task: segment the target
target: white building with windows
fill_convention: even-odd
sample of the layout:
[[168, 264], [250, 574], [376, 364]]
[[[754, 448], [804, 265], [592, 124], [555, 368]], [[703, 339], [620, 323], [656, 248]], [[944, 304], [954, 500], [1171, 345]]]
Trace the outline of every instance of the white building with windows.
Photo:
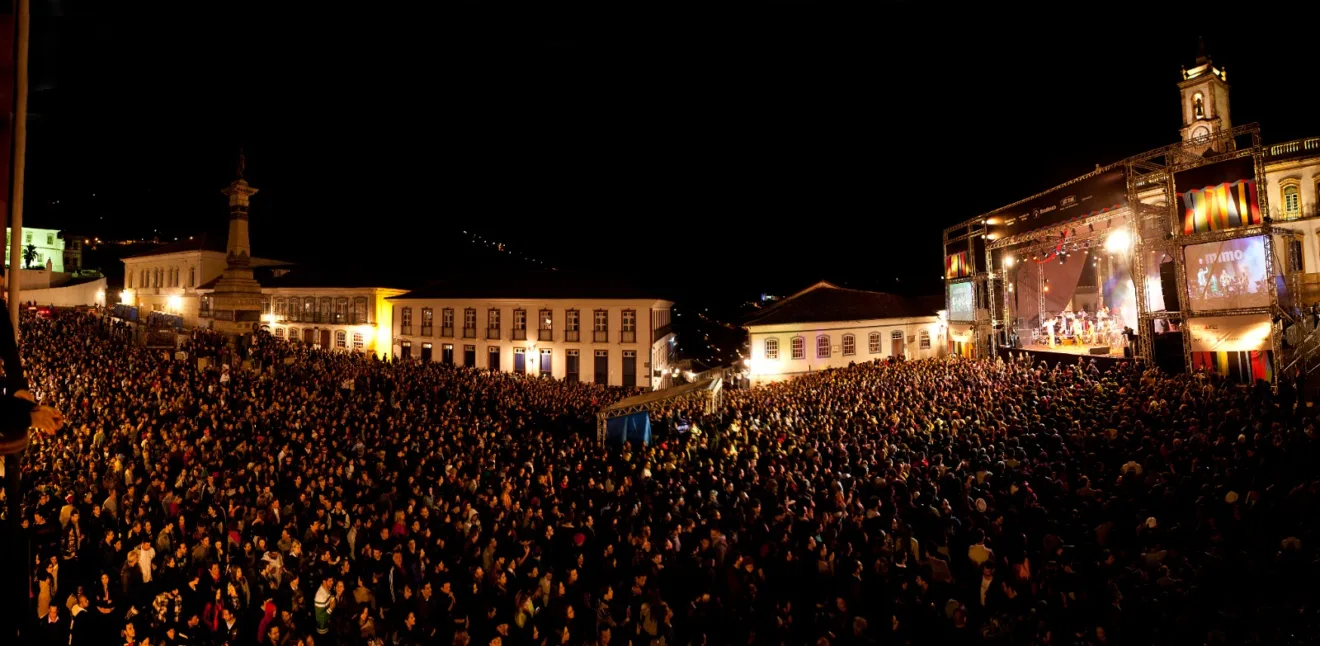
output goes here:
[[[28, 247], [32, 248], [34, 256], [31, 263], [27, 263], [27, 257], [20, 256], [18, 265], [23, 268], [44, 269], [47, 261], [51, 262], [53, 272], [65, 272], [65, 241], [59, 230], [28, 227], [23, 227], [22, 253], [26, 254]], [[12, 234], [12, 230], [7, 228], [6, 232], [5, 253], [5, 267], [10, 265], [10, 257]]]
[[420, 360], [570, 380], [649, 389], [666, 388], [675, 345], [669, 322], [672, 303], [623, 284], [559, 272], [540, 272], [496, 278], [486, 276], [443, 283], [390, 298], [393, 305], [393, 356], [402, 360]]
[[[196, 327], [201, 309], [201, 287], [217, 280], [226, 268], [226, 240], [202, 235], [123, 259], [125, 274], [123, 288], [117, 299], [112, 296], [109, 301], [137, 307], [141, 317], [152, 311], [181, 316], [185, 327]], [[280, 261], [252, 257], [251, 264], [254, 268], [288, 265]]]
[[946, 345], [947, 325], [940, 313], [944, 303], [941, 296], [912, 299], [891, 294], [843, 288], [821, 281], [764, 309], [744, 324], [750, 344], [749, 376], [754, 385], [773, 382], [824, 369], [845, 367], [854, 363], [897, 357], [908, 359], [930, 358], [943, 355]]

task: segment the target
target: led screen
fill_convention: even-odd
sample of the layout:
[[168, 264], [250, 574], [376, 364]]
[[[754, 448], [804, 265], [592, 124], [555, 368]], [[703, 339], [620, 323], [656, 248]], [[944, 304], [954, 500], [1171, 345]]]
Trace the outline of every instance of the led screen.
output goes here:
[[974, 320], [973, 288], [972, 283], [968, 282], [953, 283], [948, 286], [949, 310], [950, 320], [967, 321]]
[[1263, 236], [1258, 236], [1188, 246], [1184, 250], [1190, 308], [1195, 311], [1220, 310], [1268, 306], [1270, 302], [1267, 283], [1268, 277]]

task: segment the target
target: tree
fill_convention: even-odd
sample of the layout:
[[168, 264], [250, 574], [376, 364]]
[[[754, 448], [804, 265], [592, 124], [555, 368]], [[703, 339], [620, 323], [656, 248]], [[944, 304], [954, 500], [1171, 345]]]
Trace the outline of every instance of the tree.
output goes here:
[[34, 244], [29, 243], [23, 248], [22, 257], [26, 268], [31, 268], [38, 260], [38, 254], [37, 249]]

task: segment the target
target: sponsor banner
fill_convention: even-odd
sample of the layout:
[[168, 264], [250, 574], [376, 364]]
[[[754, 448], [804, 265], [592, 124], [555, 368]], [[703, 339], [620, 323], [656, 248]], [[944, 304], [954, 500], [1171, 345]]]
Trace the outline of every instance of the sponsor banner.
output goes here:
[[972, 268], [968, 261], [968, 254], [965, 250], [946, 257], [945, 268], [945, 277], [950, 279], [970, 277], [972, 274]]
[[1122, 166], [1077, 181], [1017, 205], [1001, 209], [987, 216], [989, 230], [995, 240], [1023, 234], [1040, 229], [1076, 221], [1105, 212], [1122, 208], [1127, 205], [1127, 192], [1126, 171]]
[[1176, 199], [1182, 224], [1182, 234], [1188, 235], [1261, 224], [1263, 219], [1259, 204], [1253, 156], [1245, 156], [1235, 159], [1212, 163], [1175, 173], [1174, 178]]
[[1195, 352], [1236, 352], [1269, 350], [1271, 346], [1271, 336], [1272, 326], [1269, 314], [1252, 315], [1201, 317], [1189, 319], [1187, 323], [1191, 339], [1190, 351]]
[[965, 325], [950, 325], [949, 330], [949, 336], [950, 340], [962, 343], [971, 343], [973, 336], [971, 326]]

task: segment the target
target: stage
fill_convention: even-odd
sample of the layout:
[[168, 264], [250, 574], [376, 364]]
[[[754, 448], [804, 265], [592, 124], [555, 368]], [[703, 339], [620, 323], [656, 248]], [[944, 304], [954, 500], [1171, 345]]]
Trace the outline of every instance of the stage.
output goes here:
[[1106, 370], [1114, 366], [1119, 362], [1125, 360], [1122, 347], [1110, 347], [1108, 353], [1095, 355], [1090, 354], [1090, 346], [1057, 346], [1051, 349], [1046, 345], [1026, 345], [1019, 348], [1001, 346], [997, 349], [999, 354], [1006, 362], [1015, 356], [1019, 358], [1024, 354], [1031, 356], [1034, 362], [1045, 364], [1052, 367], [1058, 364], [1075, 365], [1080, 357], [1085, 360], [1093, 359], [1099, 369]]

